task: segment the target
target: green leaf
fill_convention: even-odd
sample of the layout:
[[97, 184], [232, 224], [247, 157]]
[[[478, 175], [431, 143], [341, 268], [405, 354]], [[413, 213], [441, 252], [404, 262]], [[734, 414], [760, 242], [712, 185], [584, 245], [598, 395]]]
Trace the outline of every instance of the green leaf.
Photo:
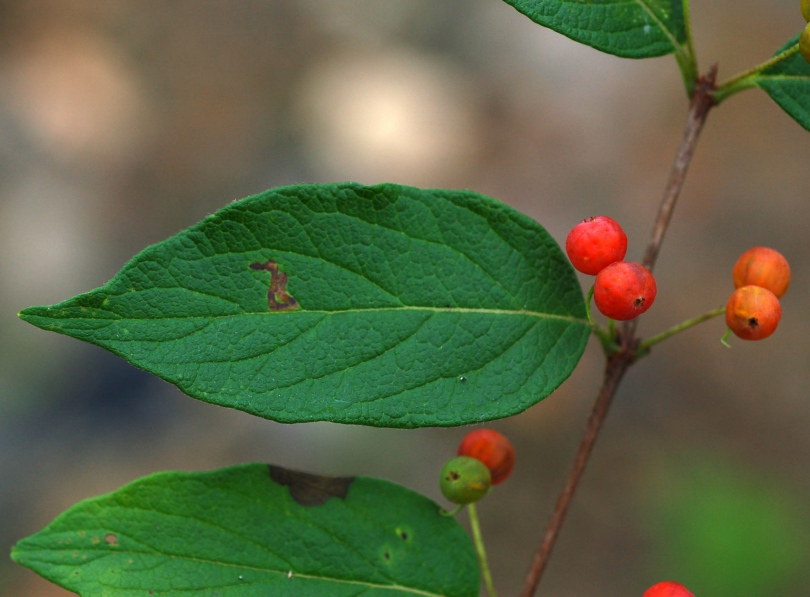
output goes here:
[[354, 596], [358, 595], [477, 597], [480, 577], [471, 541], [453, 518], [441, 515], [438, 504], [397, 484], [370, 478], [327, 478], [259, 464], [251, 464], [202, 473], [163, 472], [136, 481], [115, 492], [76, 504], [38, 533], [20, 541], [13, 550], [11, 558], [53, 582], [84, 597], [142, 597], [166, 595], [199, 595], [227, 597], [268, 596]]
[[607, 53], [626, 58], [646, 58], [675, 53], [688, 64], [689, 53], [683, 7], [683, 0], [504, 0], [509, 4], [538, 24], [549, 28], [577, 41]]
[[451, 426], [503, 417], [525, 410], [553, 391], [574, 370], [590, 334], [581, 289], [572, 268], [556, 243], [536, 222], [489, 198], [467, 191], [424, 190], [388, 184], [370, 187], [349, 184], [303, 185], [275, 189], [234, 203], [187, 230], [140, 253], [104, 287], [56, 305], [25, 309], [19, 316], [37, 326], [97, 344], [162, 377], [193, 397], [283, 422], [324, 420], [392, 427]]
[[776, 52], [774, 56], [793, 51], [788, 57], [754, 76], [754, 83], [765, 91], [781, 108], [804, 128], [810, 131], [810, 65], [796, 49], [800, 35], [796, 35]]

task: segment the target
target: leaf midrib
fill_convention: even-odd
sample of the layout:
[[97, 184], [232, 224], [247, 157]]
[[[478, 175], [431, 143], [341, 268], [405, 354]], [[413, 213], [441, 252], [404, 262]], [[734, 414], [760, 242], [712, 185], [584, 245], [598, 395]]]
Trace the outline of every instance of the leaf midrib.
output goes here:
[[416, 311], [442, 313], [480, 314], [498, 316], [515, 316], [534, 317], [540, 319], [553, 319], [589, 325], [587, 319], [571, 316], [561, 315], [525, 310], [514, 310], [475, 308], [453, 308], [410, 306], [394, 307], [363, 308], [336, 310], [297, 310], [284, 313], [262, 312], [245, 312], [236, 314], [216, 315], [199, 315], [138, 317], [102, 317], [98, 316], [84, 317], [58, 317], [46, 315], [20, 313], [28, 317], [40, 317], [53, 320], [81, 320], [121, 322], [134, 321], [155, 321], [199, 319], [204, 320], [211, 320], [261, 316], [269, 317], [286, 316], [295, 316], [305, 314], [311, 314], [332, 315], [358, 313]]
[[642, 0], [634, 0], [634, 2], [640, 6], [644, 12], [646, 12], [661, 29], [669, 40], [676, 52], [680, 53], [682, 48], [681, 44], [677, 40], [672, 34], [671, 32], [657, 16], [647, 3]]
[[[146, 551], [140, 551], [129, 549], [123, 549], [113, 552], [103, 552], [104, 555], [113, 556], [126, 556], [133, 555], [154, 557], [159, 556], [174, 560], [180, 560], [216, 566], [226, 567], [238, 570], [247, 570], [258, 572], [276, 574], [287, 576], [289, 571], [278, 570], [225, 562], [210, 559], [181, 555], [158, 553]], [[361, 581], [341, 579], [325, 576], [320, 576], [293, 572], [293, 577], [360, 586], [384, 590], [397, 590], [427, 597], [447, 597], [447, 594], [429, 592], [414, 588], [396, 584], [387, 585]], [[16, 554], [31, 554], [35, 557], [26, 556], [28, 560], [37, 560], [35, 554], [44, 551], [60, 551], [51, 549], [47, 550], [32, 550], [28, 553], [25, 549], [15, 548]], [[97, 550], [80, 549], [76, 552], [86, 552], [93, 553]], [[93, 562], [79, 563], [79, 566], [89, 565]], [[251, 584], [248, 580], [245, 585]]]

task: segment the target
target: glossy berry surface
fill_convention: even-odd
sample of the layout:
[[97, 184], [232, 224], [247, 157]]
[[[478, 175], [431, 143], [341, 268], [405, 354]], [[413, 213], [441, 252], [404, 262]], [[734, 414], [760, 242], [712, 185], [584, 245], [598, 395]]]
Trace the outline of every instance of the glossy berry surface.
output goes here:
[[768, 289], [756, 286], [744, 286], [736, 290], [731, 296], [726, 306], [726, 323], [736, 336], [745, 340], [760, 340], [768, 337], [775, 331], [781, 317], [781, 306], [777, 297]]
[[694, 594], [689, 591], [682, 585], [678, 583], [670, 581], [664, 581], [653, 586], [648, 589], [645, 592], [642, 597], [694, 597]]
[[477, 429], [467, 434], [460, 444], [457, 452], [458, 456], [469, 456], [482, 462], [491, 473], [491, 485], [498, 485], [507, 479], [513, 470], [515, 462], [515, 452], [514, 448], [507, 438], [497, 431], [490, 429]]
[[456, 504], [468, 504], [479, 500], [486, 495], [491, 486], [491, 476], [488, 468], [480, 461], [474, 458], [466, 456], [459, 456], [450, 460], [443, 466], [440, 476], [440, 489], [447, 500]]
[[775, 294], [777, 298], [781, 298], [788, 289], [791, 278], [791, 273], [789, 265], [785, 257], [775, 250], [765, 247], [754, 247], [742, 254], [733, 268], [733, 277], [735, 288], [751, 285], [766, 288]]
[[610, 265], [601, 271], [597, 276], [594, 286], [594, 300], [597, 307], [602, 314], [614, 320], [630, 320], [645, 312], [651, 307], [655, 299], [657, 292], [656, 284], [651, 272], [639, 264], [621, 261]]
[[801, 0], [801, 12], [804, 17], [805, 21], [810, 22], [810, 0]]
[[614, 220], [606, 216], [588, 217], [573, 228], [566, 239], [566, 251], [574, 268], [583, 273], [590, 275], [596, 275], [607, 266], [615, 262], [620, 261], [625, 257], [628, 243], [626, 235], [619, 224]]
[[799, 42], [799, 46], [800, 52], [804, 59], [810, 64], [810, 24], [808, 24], [803, 31], [800, 37]]

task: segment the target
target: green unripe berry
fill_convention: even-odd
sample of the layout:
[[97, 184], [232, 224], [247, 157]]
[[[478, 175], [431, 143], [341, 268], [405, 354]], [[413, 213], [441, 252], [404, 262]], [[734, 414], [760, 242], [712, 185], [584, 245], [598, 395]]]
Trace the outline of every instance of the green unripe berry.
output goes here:
[[807, 24], [801, 35], [799, 41], [799, 49], [806, 62], [810, 63], [810, 23]]
[[810, 0], [801, 0], [801, 10], [804, 17], [807, 22], [810, 22]]
[[466, 456], [460, 456], [450, 460], [442, 467], [440, 478], [440, 489], [447, 500], [456, 504], [468, 504], [479, 500], [486, 495], [491, 486], [491, 477], [489, 469], [480, 461], [474, 458]]

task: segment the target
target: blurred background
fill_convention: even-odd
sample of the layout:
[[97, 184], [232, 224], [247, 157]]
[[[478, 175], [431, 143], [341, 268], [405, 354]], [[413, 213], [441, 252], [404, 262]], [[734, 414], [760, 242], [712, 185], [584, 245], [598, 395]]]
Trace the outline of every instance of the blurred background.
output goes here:
[[[281, 425], [197, 401], [102, 350], [25, 324], [15, 314], [26, 306], [57, 302], [106, 283], [134, 253], [195, 223], [232, 200], [283, 184], [348, 180], [473, 189], [510, 204], [542, 223], [559, 242], [582, 217], [604, 214], [621, 221], [630, 239], [629, 259], [640, 260], [677, 145], [688, 105], [673, 57], [633, 62], [601, 54], [536, 25], [499, 0], [243, 0], [223, 3], [210, 0], [0, 0], [0, 553], [77, 501], [111, 491], [145, 474], [168, 469], [203, 470], [249, 461], [265, 461], [324, 474], [383, 476], [438, 499], [437, 474], [466, 429], [386, 430], [328, 424]], [[730, 270], [738, 255], [751, 246], [768, 245], [786, 254], [795, 272], [779, 331], [765, 342], [720, 344], [725, 325], [718, 319], [669, 340], [631, 370], [617, 397], [540, 589], [548, 597], [637, 596], [660, 579], [679, 580], [701, 597], [806, 596], [810, 575], [810, 320], [808, 162], [810, 136], [757, 89], [736, 96], [711, 114], [657, 265], [658, 300], [639, 326], [645, 336], [724, 303], [733, 289]], [[518, 591], [572, 458], [600, 382], [602, 357], [594, 340], [576, 372], [554, 395], [519, 416], [491, 424], [514, 440], [519, 455], [515, 474], [479, 506], [497, 584], [504, 595]], [[765, 59], [804, 26], [797, 2], [714, 1], [693, 3], [693, 22], [702, 69], [717, 59], [722, 80]], [[55, 597], [69, 594], [1, 556], [0, 595]]]

